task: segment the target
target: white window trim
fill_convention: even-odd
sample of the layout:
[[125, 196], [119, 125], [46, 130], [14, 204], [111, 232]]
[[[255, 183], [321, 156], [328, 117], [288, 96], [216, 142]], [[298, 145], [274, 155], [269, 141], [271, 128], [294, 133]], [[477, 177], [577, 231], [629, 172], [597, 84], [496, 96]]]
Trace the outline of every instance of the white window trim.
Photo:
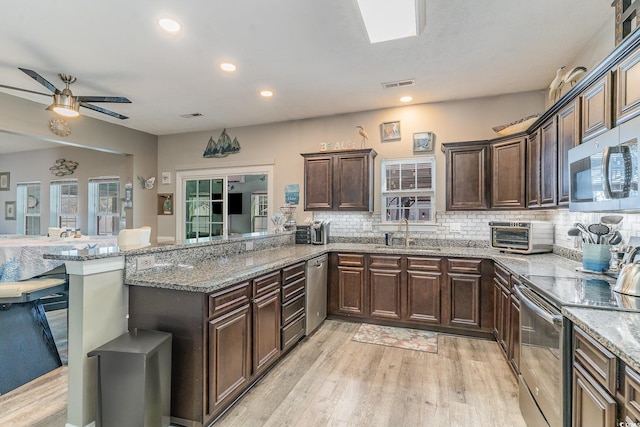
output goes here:
[[[416, 163], [417, 161], [430, 159], [432, 166], [432, 189], [430, 192], [432, 195], [432, 221], [427, 222], [419, 221], [410, 221], [410, 230], [419, 230], [423, 232], [437, 231], [436, 212], [436, 205], [438, 197], [437, 192], [437, 184], [436, 180], [437, 172], [436, 159], [434, 155], [409, 158], [392, 158], [382, 159], [380, 169], [381, 174], [380, 189], [380, 201], [381, 205], [380, 212], [380, 223], [378, 229], [385, 232], [394, 232], [398, 231], [398, 221], [386, 221], [386, 208], [383, 203], [386, 191], [384, 187], [386, 184], [386, 170], [383, 165], [386, 163]], [[414, 191], [408, 191], [405, 193], [409, 195], [417, 193]]]
[[[184, 214], [184, 208], [186, 201], [184, 191], [185, 181], [189, 180], [225, 178], [225, 189], [226, 187], [226, 177], [232, 175], [240, 175], [263, 174], [267, 175], [267, 194], [269, 195], [268, 206], [268, 215], [269, 219], [275, 213], [274, 206], [274, 169], [273, 165], [255, 165], [257, 166], [215, 168], [191, 170], [176, 171], [176, 178], [175, 201], [174, 206], [176, 241], [182, 241], [185, 239], [183, 226], [185, 221]], [[223, 211], [225, 228], [223, 234], [224, 236], [228, 236], [227, 200], [225, 199], [223, 206]], [[269, 220], [269, 231], [272, 231], [272, 225]]]

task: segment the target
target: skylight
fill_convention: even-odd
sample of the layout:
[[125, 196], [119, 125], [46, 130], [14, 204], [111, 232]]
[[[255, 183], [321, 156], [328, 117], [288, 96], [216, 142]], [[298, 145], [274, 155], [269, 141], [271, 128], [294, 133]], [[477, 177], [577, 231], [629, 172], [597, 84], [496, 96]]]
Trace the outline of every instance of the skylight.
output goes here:
[[392, 3], [387, 0], [357, 0], [358, 5], [371, 43], [375, 43], [409, 37], [418, 36], [424, 24], [424, 0], [394, 0]]

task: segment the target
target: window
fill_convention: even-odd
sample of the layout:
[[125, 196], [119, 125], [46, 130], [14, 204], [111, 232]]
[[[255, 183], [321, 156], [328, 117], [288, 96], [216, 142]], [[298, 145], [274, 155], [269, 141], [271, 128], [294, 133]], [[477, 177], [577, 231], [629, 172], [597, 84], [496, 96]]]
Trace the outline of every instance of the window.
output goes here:
[[17, 183], [17, 190], [16, 194], [17, 200], [16, 206], [17, 234], [34, 235], [40, 235], [40, 214], [41, 186], [40, 182], [25, 182], [21, 183]]
[[381, 201], [383, 208], [381, 222], [396, 222], [402, 219], [407, 219], [412, 222], [421, 223], [435, 223], [435, 160], [433, 156], [410, 159], [386, 159], [381, 161], [381, 184], [382, 190]]
[[187, 180], [185, 184], [186, 200], [186, 211], [185, 234], [186, 238], [196, 238], [222, 235], [224, 231], [224, 225], [223, 210], [225, 194], [223, 191], [225, 182], [224, 178], [216, 178], [214, 179], [205, 179]]
[[59, 227], [63, 229], [74, 229], [79, 228], [78, 223], [78, 185], [77, 180], [61, 180], [50, 182], [50, 218], [49, 225], [52, 227]]
[[119, 202], [120, 184], [118, 177], [104, 177], [100, 178], [90, 178], [88, 190], [89, 198], [89, 218], [88, 231], [89, 235], [117, 235], [119, 230], [119, 223], [120, 219], [119, 210], [120, 206]]

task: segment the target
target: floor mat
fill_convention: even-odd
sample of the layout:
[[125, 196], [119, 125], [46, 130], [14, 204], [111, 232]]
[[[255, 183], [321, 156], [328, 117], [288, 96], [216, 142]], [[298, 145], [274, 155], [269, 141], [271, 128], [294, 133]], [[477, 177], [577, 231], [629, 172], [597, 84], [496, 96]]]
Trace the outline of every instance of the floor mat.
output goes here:
[[365, 323], [361, 325], [355, 334], [352, 339], [354, 341], [420, 351], [433, 353], [437, 353], [437, 333], [430, 331], [374, 325]]

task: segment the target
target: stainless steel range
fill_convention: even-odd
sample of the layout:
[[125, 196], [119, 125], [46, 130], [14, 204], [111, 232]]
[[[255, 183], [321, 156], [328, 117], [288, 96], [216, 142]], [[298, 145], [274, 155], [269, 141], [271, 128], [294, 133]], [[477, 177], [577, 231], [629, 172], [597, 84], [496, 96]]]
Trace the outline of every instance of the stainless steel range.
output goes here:
[[613, 291], [615, 280], [607, 278], [599, 279], [593, 278], [558, 277], [525, 275], [526, 282], [515, 287], [515, 293], [520, 297], [520, 328], [521, 350], [519, 386], [520, 409], [529, 427], [547, 426], [558, 427], [571, 425], [570, 399], [571, 395], [571, 376], [572, 326], [561, 314], [562, 306], [587, 306], [623, 310], [640, 311], [640, 297], [626, 296]]

